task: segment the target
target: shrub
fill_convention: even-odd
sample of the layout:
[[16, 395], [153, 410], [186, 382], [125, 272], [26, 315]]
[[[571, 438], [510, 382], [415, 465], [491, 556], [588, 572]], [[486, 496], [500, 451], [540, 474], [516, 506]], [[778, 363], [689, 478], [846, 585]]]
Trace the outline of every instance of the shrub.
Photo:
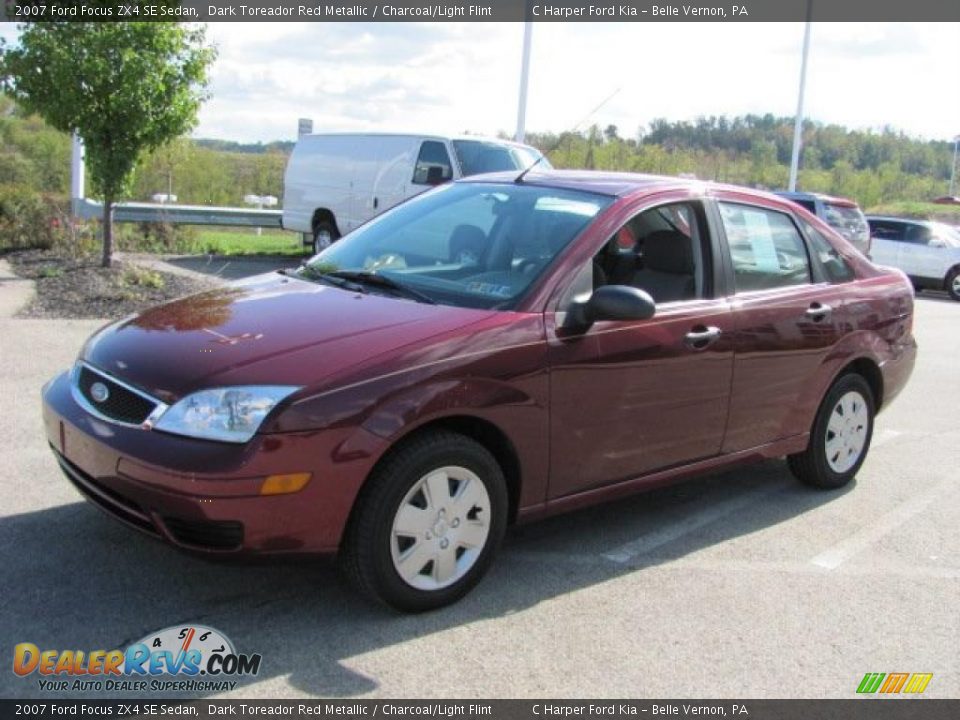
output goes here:
[[122, 283], [127, 286], [136, 286], [157, 289], [162, 289], [165, 284], [165, 280], [162, 274], [156, 271], [140, 266], [132, 265], [125, 268], [122, 278]]
[[0, 249], [52, 248], [66, 246], [71, 233], [71, 228], [68, 203], [66, 198], [50, 194], [44, 194], [20, 186], [10, 185], [0, 185]]

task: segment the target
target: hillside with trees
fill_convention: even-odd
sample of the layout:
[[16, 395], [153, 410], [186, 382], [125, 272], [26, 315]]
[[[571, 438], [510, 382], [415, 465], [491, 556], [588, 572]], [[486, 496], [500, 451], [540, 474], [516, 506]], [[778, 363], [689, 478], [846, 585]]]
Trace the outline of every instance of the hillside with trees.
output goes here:
[[[693, 122], [656, 120], [634, 137], [623, 137], [616, 126], [594, 126], [580, 133], [530, 133], [527, 140], [547, 153], [555, 167], [605, 169], [673, 175], [692, 174], [699, 178], [772, 189], [784, 188], [787, 184], [793, 127], [791, 118], [751, 115], [733, 118], [718, 117], [700, 118]], [[949, 142], [917, 140], [892, 130], [877, 132], [851, 131], [839, 126], [807, 122], [804, 126], [804, 148], [799, 179], [799, 188], [851, 197], [867, 208], [888, 202], [928, 200], [947, 191], [953, 147]], [[155, 193], [173, 192], [181, 203], [240, 206], [245, 194], [271, 194], [282, 198], [283, 174], [291, 142], [244, 144], [227, 141], [182, 138], [148, 154], [135, 173], [128, 199], [147, 200]], [[0, 96], [0, 205], [4, 197], [29, 193], [65, 199], [69, 191], [70, 138], [52, 129], [35, 116], [25, 116], [10, 99]]]
[[[698, 118], [695, 122], [656, 120], [631, 138], [621, 137], [617, 126], [594, 126], [584, 132], [560, 134], [529, 134], [527, 140], [549, 154], [550, 161], [557, 167], [607, 169], [673, 175], [685, 173], [704, 179], [769, 189], [784, 189], [788, 182], [794, 119], [767, 114], [731, 118], [721, 117]], [[920, 141], [888, 128], [876, 133], [807, 121], [803, 127], [803, 151], [797, 188], [855, 198], [864, 207], [904, 200], [927, 200], [947, 192], [954, 149], [949, 141]]]

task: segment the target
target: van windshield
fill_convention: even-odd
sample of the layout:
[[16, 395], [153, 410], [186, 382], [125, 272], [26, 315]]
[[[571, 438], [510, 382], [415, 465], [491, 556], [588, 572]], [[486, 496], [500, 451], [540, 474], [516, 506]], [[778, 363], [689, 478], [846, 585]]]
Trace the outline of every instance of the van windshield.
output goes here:
[[[537, 150], [522, 146], [514, 146], [487, 141], [473, 140], [453, 140], [453, 147], [463, 176], [468, 176], [485, 173], [526, 169], [542, 156]], [[548, 169], [552, 167], [545, 158], [537, 165], [542, 169]]]
[[508, 183], [467, 183], [453, 183], [416, 197], [355, 230], [310, 260], [299, 272], [305, 279], [366, 281], [366, 290], [451, 305], [489, 309], [509, 309], [570, 243], [613, 198], [586, 192]]

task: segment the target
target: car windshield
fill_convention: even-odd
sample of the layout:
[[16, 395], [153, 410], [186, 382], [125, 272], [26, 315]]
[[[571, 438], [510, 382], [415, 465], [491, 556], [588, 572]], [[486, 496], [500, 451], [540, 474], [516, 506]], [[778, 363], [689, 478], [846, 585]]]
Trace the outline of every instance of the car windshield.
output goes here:
[[866, 222], [859, 208], [827, 203], [825, 205], [825, 219], [828, 224], [835, 228], [842, 230], [858, 232], [863, 232], [866, 228]]
[[[463, 176], [502, 171], [521, 170], [530, 166], [541, 157], [540, 153], [531, 148], [502, 144], [488, 141], [472, 140], [453, 140], [453, 146]], [[547, 169], [552, 167], [545, 158], [538, 163], [538, 168]]]
[[468, 183], [450, 184], [412, 199], [355, 230], [310, 260], [300, 272], [303, 277], [362, 283], [366, 278], [369, 291], [401, 294], [438, 303], [465, 307], [510, 309], [534, 281], [561, 252], [613, 198], [585, 192], [510, 183]]
[[960, 229], [952, 226], [940, 223], [934, 224], [934, 227], [936, 236], [944, 241], [949, 247], [960, 247]]

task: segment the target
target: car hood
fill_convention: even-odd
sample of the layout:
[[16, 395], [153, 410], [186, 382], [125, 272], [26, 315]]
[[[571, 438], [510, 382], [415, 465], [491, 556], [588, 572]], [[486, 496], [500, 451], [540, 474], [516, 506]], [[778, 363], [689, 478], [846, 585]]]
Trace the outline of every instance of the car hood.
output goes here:
[[159, 305], [105, 327], [90, 339], [80, 354], [83, 360], [169, 403], [205, 387], [246, 384], [297, 385], [311, 392], [335, 383], [336, 376], [372, 365], [410, 345], [423, 343], [430, 337], [481, 321], [492, 312], [428, 304], [370, 293], [364, 294], [271, 273]]

